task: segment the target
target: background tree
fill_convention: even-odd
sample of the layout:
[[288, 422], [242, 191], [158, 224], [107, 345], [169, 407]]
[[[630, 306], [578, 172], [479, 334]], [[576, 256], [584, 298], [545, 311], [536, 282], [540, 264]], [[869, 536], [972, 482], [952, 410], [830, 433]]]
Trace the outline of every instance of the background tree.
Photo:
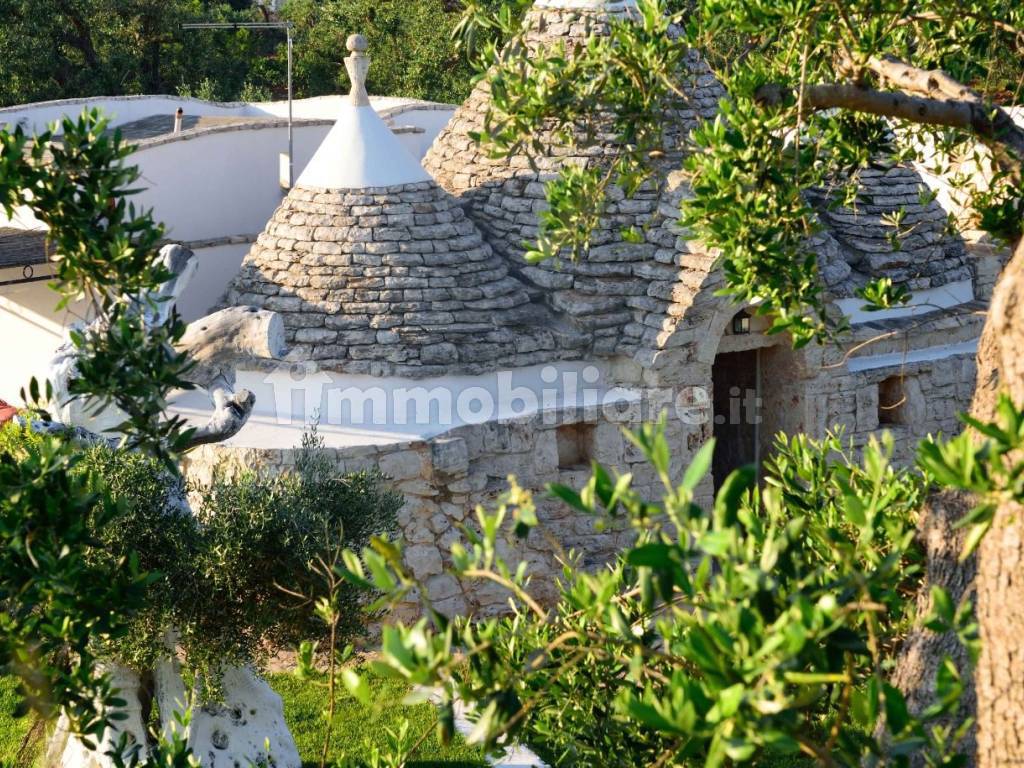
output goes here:
[[[239, 30], [181, 31], [180, 24], [190, 21], [264, 21], [272, 14], [250, 2], [191, 0], [0, 0], [0, 106], [61, 98], [148, 93], [179, 93], [226, 101], [247, 98], [284, 98], [286, 91], [286, 54], [283, 35]], [[296, 23], [294, 87], [299, 98], [344, 92], [349, 87], [342, 62], [345, 38], [356, 31], [366, 35], [377, 52], [370, 87], [372, 93], [457, 103], [468, 94], [475, 71], [454, 46], [452, 36], [460, 17], [457, 9], [444, 0], [290, 0], [276, 15]], [[488, 0], [490, 8], [499, 5], [498, 0]]]
[[[164, 229], [131, 203], [140, 171], [124, 162], [134, 150], [93, 111], [63, 122], [59, 140], [50, 131], [30, 139], [19, 129], [0, 132], [0, 204], [6, 212], [27, 205], [46, 226], [55, 250], [55, 301], [85, 296], [91, 307], [91, 323], [73, 330], [56, 355], [44, 393], [34, 378], [25, 391], [31, 434], [8, 426], [0, 434], [0, 669], [18, 677], [24, 702], [47, 719], [61, 718], [51, 740], [52, 756], [64, 765], [113, 765], [148, 756], [167, 765], [188, 764], [187, 747], [215, 729], [203, 724], [220, 717], [218, 728], [235, 730], [236, 759], [264, 760], [271, 743], [280, 764], [298, 765], [299, 758], [280, 711], [280, 699], [241, 665], [259, 661], [267, 643], [297, 641], [310, 627], [308, 612], [282, 609], [292, 601], [279, 589], [277, 578], [299, 590], [309, 582], [307, 567], [346, 535], [359, 539], [390, 528], [399, 500], [368, 476], [341, 477], [313, 441], [304, 441], [296, 474], [277, 480], [255, 474], [191, 489], [181, 480], [179, 458], [192, 447], [226, 440], [244, 426], [256, 400], [250, 391], [235, 388], [235, 370], [246, 361], [277, 358], [284, 346], [279, 316], [239, 307], [223, 309], [187, 327], [176, 314], [176, 300], [197, 269], [193, 253], [175, 244], [156, 250]], [[148, 712], [154, 691], [143, 680], [154, 679], [165, 736], [182, 708], [219, 690], [229, 700], [242, 688], [250, 717], [233, 719], [225, 708], [198, 707], [189, 743], [150, 744], [140, 706]], [[204, 388], [215, 403], [210, 421], [196, 428], [166, 410], [171, 391]], [[183, 649], [189, 671], [205, 683], [189, 695], [179, 668], [178, 650]], [[189, 490], [204, 500], [192, 511]], [[346, 620], [343, 633], [358, 628]], [[244, 728], [260, 731], [247, 739]]]

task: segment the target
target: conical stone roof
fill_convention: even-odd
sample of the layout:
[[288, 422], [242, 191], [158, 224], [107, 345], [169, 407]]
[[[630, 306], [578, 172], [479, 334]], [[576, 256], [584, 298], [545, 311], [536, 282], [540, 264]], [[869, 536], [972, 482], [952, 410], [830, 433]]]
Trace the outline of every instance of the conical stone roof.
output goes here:
[[457, 371], [474, 372], [549, 359], [573, 341], [541, 326], [545, 314], [532, 305], [522, 283], [511, 275], [452, 196], [440, 188], [407, 153], [373, 109], [365, 93], [365, 42], [353, 35], [347, 65], [353, 81], [353, 93], [337, 123], [250, 250], [227, 295], [228, 303], [254, 305], [282, 313], [292, 360], [312, 360], [329, 369], [371, 374], [430, 375]]
[[912, 291], [921, 291], [972, 278], [971, 261], [963, 237], [949, 229], [949, 213], [929, 195], [924, 180], [913, 167], [897, 163], [886, 157], [879, 157], [869, 166], [856, 173], [857, 195], [852, 205], [840, 205], [822, 190], [812, 190], [808, 197], [816, 206], [826, 228], [812, 239], [811, 247], [818, 256], [822, 278], [835, 298], [852, 298], [858, 289], [871, 280], [886, 277]]
[[[473, 212], [482, 211], [484, 205], [495, 200], [494, 195], [517, 194], [517, 187], [502, 191], [502, 184], [508, 180], [549, 175], [566, 163], [598, 163], [603, 155], [613, 156], [616, 152], [613, 135], [601, 136], [599, 120], [592, 127], [598, 130], [596, 146], [587, 146], [587, 152], [574, 157], [574, 150], [552, 135], [540, 157], [532, 157], [539, 173], [531, 168], [524, 155], [492, 156], [488, 148], [471, 139], [471, 134], [483, 131], [491, 100], [489, 80], [485, 76], [436, 139], [424, 160], [424, 166], [442, 186], [469, 202]], [[609, 35], [612, 19], [627, 19], [637, 11], [635, 0], [536, 0], [522, 22], [523, 43], [529, 51], [563, 46], [564, 51], [571, 51], [591, 38]], [[691, 49], [685, 60], [685, 69], [677, 74], [677, 79], [688, 98], [671, 105], [672, 120], [665, 130], [666, 167], [677, 167], [686, 137], [700, 120], [714, 118], [725, 92], [698, 51]]]
[[[541, 292], [546, 303], [588, 337], [591, 350], [599, 355], [618, 352], [624, 328], [639, 317], [631, 299], [646, 294], [650, 283], [640, 266], [654, 259], [658, 244], [628, 242], [621, 233], [631, 229], [644, 231], [664, 201], [664, 178], [648, 183], [628, 200], [619, 190], [612, 190], [606, 212], [591, 237], [592, 248], [576, 263], [526, 265], [524, 244], [537, 238], [537, 212], [546, 205], [544, 184], [565, 164], [602, 164], [617, 156], [616, 137], [595, 120], [598, 142], [585, 150], [568, 146], [552, 133], [542, 139], [543, 149], [529, 157], [518, 153], [496, 158], [470, 137], [483, 129], [491, 101], [488, 79], [484, 77], [437, 138], [424, 160], [424, 166], [444, 188], [460, 198], [469, 216], [517, 277]], [[634, 0], [536, 0], [523, 21], [523, 41], [528, 51], [559, 46], [570, 52], [594, 36], [608, 35], [612, 19], [627, 18], [637, 10]], [[673, 118], [666, 124], [663, 146], [665, 175], [680, 164], [689, 132], [702, 120], [713, 118], [725, 92], [698, 51], [691, 49], [677, 78], [688, 98], [669, 105]]]

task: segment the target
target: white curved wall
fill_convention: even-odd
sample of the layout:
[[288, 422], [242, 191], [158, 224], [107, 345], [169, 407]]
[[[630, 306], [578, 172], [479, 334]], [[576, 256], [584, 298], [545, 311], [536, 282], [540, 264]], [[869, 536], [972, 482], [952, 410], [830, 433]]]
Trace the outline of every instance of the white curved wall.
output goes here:
[[[37, 133], [46, 130], [49, 124], [66, 116], [75, 118], [87, 109], [97, 108], [106, 114], [113, 127], [158, 114], [173, 115], [180, 106], [187, 114], [200, 116], [277, 117], [286, 118], [288, 114], [288, 101], [219, 103], [168, 95], [141, 95], [136, 96], [97, 97], [51, 101], [0, 108], [0, 126], [14, 126], [20, 124], [26, 132]], [[348, 96], [332, 95], [293, 101], [293, 118], [298, 119], [336, 119], [340, 103]], [[400, 110], [404, 113], [440, 111], [450, 117], [455, 107], [395, 97], [372, 97], [372, 104], [380, 111]], [[411, 123], [403, 119], [403, 124], [422, 125], [417, 117]]]
[[[287, 128], [281, 125], [263, 126], [256, 125], [207, 129], [176, 139], [142, 143], [131, 159], [142, 171], [141, 185], [146, 189], [134, 201], [138, 207], [153, 209], [155, 218], [166, 225], [169, 237], [181, 240], [198, 240], [240, 235], [260, 233], [284, 194], [279, 185], [279, 156], [287, 151]], [[101, 106], [117, 116], [117, 124], [175, 108], [183, 102], [195, 113], [276, 115], [282, 108], [282, 103], [222, 105], [171, 97], [156, 96], [64, 101], [0, 110], [0, 121], [24, 119], [37, 130], [64, 114], [77, 114], [84, 105]], [[408, 100], [383, 98], [374, 100], [374, 106], [399, 127], [420, 127], [424, 132], [398, 132], [399, 141], [416, 158], [420, 160], [452, 114], [453, 108]], [[330, 129], [329, 124], [294, 126], [295, 179], [299, 176]], [[297, 102], [296, 116], [310, 118], [334, 117], [344, 97], [331, 96]], [[41, 226], [24, 210], [16, 212], [10, 224], [27, 229]], [[0, 226], [9, 222], [0, 212]]]
[[[129, 161], [140, 168], [141, 176], [138, 185], [144, 190], [131, 199], [138, 209], [152, 209], [154, 218], [165, 225], [168, 238], [187, 241], [212, 239], [236, 235], [252, 235], [261, 231], [284, 195], [279, 183], [280, 154], [287, 152], [287, 128], [282, 126], [208, 131], [191, 136], [187, 139], [141, 146]], [[294, 133], [295, 173], [297, 178], [328, 131], [329, 125], [296, 126]], [[10, 225], [24, 228], [42, 227], [26, 209], [17, 209]], [[0, 227], [8, 220], [0, 212]]]
[[418, 159], [422, 160], [431, 146], [435, 138], [448, 123], [455, 111], [452, 107], [439, 108], [431, 106], [418, 108], [414, 107], [403, 110], [391, 118], [395, 129], [410, 127], [422, 129], [422, 133], [399, 133], [399, 137], [408, 150]]
[[[65, 329], [80, 319], [85, 310], [83, 303], [75, 303], [59, 315], [54, 309], [60, 297], [43, 281], [5, 287], [0, 297], [0, 336], [4, 341], [4, 362], [0, 366], [0, 398], [12, 404], [21, 404], [19, 393], [22, 388], [27, 388], [31, 377], [35, 376], [42, 386], [45, 382], [54, 353], [64, 340]], [[4, 279], [14, 278], [13, 270], [5, 270]]]
[[198, 270], [187, 290], [177, 303], [177, 309], [184, 321], [191, 322], [209, 313], [212, 307], [222, 298], [231, 280], [237, 273], [244, 257], [251, 246], [248, 242], [221, 245], [205, 248], [195, 248], [194, 251], [198, 265]]
[[180, 106], [187, 114], [207, 116], [240, 116], [263, 113], [249, 111], [249, 104], [221, 104], [195, 99], [161, 95], [157, 96], [143, 96], [99, 97], [62, 100], [9, 107], [0, 109], [0, 124], [14, 125], [21, 124], [25, 132], [36, 133], [45, 130], [50, 123], [61, 120], [64, 116], [77, 117], [85, 110], [96, 108], [105, 113], [114, 127], [157, 114], [173, 115]]
[[[143, 172], [141, 183], [146, 188], [135, 200], [136, 205], [153, 209], [156, 219], [165, 223], [170, 239], [197, 240], [260, 232], [284, 195], [279, 183], [279, 154], [287, 152], [287, 130], [284, 126], [258, 129], [229, 130], [201, 133], [187, 140], [172, 141], [140, 149], [131, 159]], [[330, 129], [328, 125], [295, 127], [294, 136], [296, 178]]]

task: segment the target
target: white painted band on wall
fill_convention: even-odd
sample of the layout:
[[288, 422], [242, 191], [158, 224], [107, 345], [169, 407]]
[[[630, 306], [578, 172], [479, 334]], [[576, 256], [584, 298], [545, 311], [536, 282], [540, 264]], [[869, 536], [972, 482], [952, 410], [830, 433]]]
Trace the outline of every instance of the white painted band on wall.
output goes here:
[[852, 358], [848, 364], [848, 371], [857, 372], [876, 369], [937, 360], [955, 356], [976, 353], [978, 346], [978, 338], [965, 342], [931, 347], [903, 352], [890, 353], [873, 356]]

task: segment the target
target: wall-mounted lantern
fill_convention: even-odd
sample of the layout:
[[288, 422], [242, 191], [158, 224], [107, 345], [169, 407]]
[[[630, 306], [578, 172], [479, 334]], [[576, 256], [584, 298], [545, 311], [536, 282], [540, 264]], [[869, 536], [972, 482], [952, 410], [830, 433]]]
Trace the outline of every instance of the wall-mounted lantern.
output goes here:
[[738, 335], [749, 334], [751, 330], [750, 323], [750, 315], [744, 310], [735, 315], [732, 321], [732, 330], [733, 334]]

